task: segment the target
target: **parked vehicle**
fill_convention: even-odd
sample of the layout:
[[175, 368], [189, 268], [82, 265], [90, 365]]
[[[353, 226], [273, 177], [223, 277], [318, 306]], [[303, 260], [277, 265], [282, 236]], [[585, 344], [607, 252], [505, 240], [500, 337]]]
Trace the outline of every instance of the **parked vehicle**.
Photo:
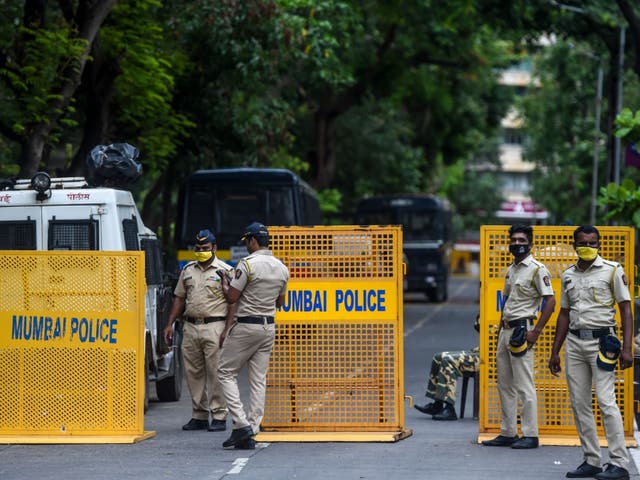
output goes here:
[[247, 254], [246, 247], [237, 244], [244, 228], [251, 222], [258, 221], [268, 226], [316, 225], [321, 223], [321, 214], [319, 202], [315, 191], [295, 174], [285, 169], [257, 168], [235, 168], [231, 169], [200, 170], [195, 172], [186, 179], [179, 196], [177, 221], [175, 231], [175, 242], [177, 250], [177, 258], [180, 268], [187, 262], [195, 259], [192, 248], [195, 233], [203, 228], [209, 228], [215, 233], [217, 241], [217, 256], [233, 265]]
[[[164, 284], [160, 246], [156, 235], [144, 225], [131, 192], [114, 188], [90, 187], [84, 177], [52, 178], [40, 171], [30, 180], [5, 181], [0, 184], [0, 250], [81, 250], [122, 251], [141, 250], [145, 252], [145, 276], [147, 286], [145, 300], [145, 371], [147, 382], [155, 382], [158, 398], [162, 401], [176, 401], [180, 399], [182, 386], [183, 368], [180, 346], [181, 338], [180, 331], [176, 332], [173, 345], [165, 344], [162, 333], [172, 304], [172, 291]], [[145, 407], [148, 403], [148, 388], [146, 388]]]
[[357, 208], [355, 223], [363, 225], [403, 225], [403, 254], [407, 268], [404, 287], [406, 291], [423, 291], [431, 301], [442, 302], [448, 298], [448, 279], [450, 267], [451, 241], [451, 212], [448, 202], [444, 199], [429, 195], [419, 195], [406, 194], [402, 195], [387, 195], [362, 199]]

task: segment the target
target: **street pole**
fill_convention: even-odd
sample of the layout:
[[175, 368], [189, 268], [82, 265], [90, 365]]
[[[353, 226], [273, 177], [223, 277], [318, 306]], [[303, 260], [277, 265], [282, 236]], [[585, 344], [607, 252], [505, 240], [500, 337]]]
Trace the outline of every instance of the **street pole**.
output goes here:
[[[618, 70], [616, 108], [616, 116], [620, 114], [622, 107], [623, 78], [624, 72], [624, 59], [625, 37], [625, 27], [620, 27], [619, 43]], [[621, 158], [621, 139], [616, 136], [614, 140], [614, 182], [616, 185], [620, 185]]]
[[596, 207], [597, 199], [598, 177], [599, 152], [600, 134], [600, 125], [601, 109], [603, 82], [603, 76], [602, 59], [598, 57], [597, 88], [595, 104], [595, 116], [594, 141], [593, 154], [592, 177], [592, 181], [590, 213], [590, 221], [591, 225], [596, 225]]

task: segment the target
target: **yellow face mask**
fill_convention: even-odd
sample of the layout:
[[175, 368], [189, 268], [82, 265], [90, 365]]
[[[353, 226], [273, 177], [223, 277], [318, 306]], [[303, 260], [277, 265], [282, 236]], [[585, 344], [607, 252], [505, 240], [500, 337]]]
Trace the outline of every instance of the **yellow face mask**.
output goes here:
[[595, 259], [598, 253], [598, 249], [596, 248], [590, 247], [586, 247], [582, 246], [584, 247], [577, 247], [576, 250], [578, 257], [582, 260], [587, 261], [591, 261]]
[[204, 263], [211, 259], [213, 254], [212, 251], [196, 251], [198, 252], [194, 252], [196, 260], [201, 263]]

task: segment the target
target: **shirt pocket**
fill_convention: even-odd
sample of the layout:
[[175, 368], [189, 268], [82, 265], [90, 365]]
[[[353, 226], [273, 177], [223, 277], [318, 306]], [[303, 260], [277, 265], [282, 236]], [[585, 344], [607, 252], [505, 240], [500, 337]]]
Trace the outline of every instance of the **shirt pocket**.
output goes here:
[[530, 298], [533, 296], [537, 296], [537, 291], [535, 287], [530, 280], [519, 280], [514, 284], [513, 292], [516, 293], [516, 298], [521, 299], [525, 299]]
[[595, 281], [590, 281], [587, 285], [588, 290], [594, 302], [594, 303], [606, 306], [614, 306], [614, 300], [611, 289], [609, 283], [603, 280], [593, 280]]
[[574, 305], [578, 303], [579, 299], [579, 294], [578, 289], [576, 289], [574, 284], [572, 283], [565, 287], [565, 293], [567, 297], [569, 300], [570, 305]]

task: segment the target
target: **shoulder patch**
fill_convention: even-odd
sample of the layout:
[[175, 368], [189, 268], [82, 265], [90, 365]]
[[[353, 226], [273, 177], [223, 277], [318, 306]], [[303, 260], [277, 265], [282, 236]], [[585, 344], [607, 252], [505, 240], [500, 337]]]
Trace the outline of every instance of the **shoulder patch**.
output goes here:
[[235, 279], [239, 279], [241, 277], [242, 273], [242, 271], [238, 269], [236, 269], [235, 272]]
[[546, 286], [550, 286], [551, 284], [550, 278], [549, 277], [545, 275], [543, 278], [543, 281]]
[[627, 278], [625, 274], [622, 275], [622, 280], [625, 286], [628, 286], [628, 282]]

